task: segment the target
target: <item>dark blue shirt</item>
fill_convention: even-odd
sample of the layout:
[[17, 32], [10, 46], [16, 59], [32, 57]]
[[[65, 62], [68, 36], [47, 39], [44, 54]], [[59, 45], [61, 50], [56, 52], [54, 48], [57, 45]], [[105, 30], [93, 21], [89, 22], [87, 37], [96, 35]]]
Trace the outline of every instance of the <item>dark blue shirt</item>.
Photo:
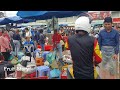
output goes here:
[[118, 31], [113, 29], [109, 32], [108, 32], [104, 29], [100, 31], [98, 40], [99, 42], [100, 50], [102, 46], [111, 46], [115, 47], [115, 54], [118, 54], [119, 50], [119, 35]]
[[39, 37], [39, 41], [41, 44], [45, 44], [45, 38], [46, 38], [44, 34], [40, 34]]
[[19, 34], [13, 34], [13, 40], [21, 40], [21, 38]]
[[39, 38], [40, 32], [35, 31], [35, 35], [34, 40], [38, 42], [39, 40]]
[[32, 38], [32, 40], [35, 40], [35, 31], [33, 30], [31, 30]]

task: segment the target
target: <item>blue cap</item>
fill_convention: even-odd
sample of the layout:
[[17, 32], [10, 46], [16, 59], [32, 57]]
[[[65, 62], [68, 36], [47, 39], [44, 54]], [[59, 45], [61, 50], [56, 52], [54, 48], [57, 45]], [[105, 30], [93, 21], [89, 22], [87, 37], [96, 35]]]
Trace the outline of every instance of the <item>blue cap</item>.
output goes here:
[[104, 23], [107, 22], [108, 23], [112, 23], [112, 18], [111, 17], [107, 17], [104, 19]]

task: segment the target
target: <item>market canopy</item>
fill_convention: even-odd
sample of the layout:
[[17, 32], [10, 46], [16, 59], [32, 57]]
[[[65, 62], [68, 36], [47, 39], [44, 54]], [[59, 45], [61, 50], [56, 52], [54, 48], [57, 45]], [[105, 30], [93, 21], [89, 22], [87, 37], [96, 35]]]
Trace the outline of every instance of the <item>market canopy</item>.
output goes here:
[[14, 16], [12, 17], [0, 18], [0, 25], [3, 25], [11, 23], [23, 23], [34, 22], [36, 20], [30, 19], [25, 19], [18, 16]]
[[4, 18], [0, 18], [0, 25], [10, 24], [8, 23], [12, 21], [11, 20]]
[[51, 19], [52, 17], [61, 18], [67, 17], [76, 16], [84, 12], [88, 12], [86, 11], [18, 11], [17, 14], [17, 16], [20, 16], [22, 18], [26, 18], [40, 20]]

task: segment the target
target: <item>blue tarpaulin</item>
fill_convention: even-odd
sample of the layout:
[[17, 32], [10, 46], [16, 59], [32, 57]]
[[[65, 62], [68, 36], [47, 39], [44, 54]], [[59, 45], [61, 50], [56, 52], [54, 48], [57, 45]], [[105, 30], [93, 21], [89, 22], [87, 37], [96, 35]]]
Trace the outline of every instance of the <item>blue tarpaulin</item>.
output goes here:
[[26, 23], [36, 21], [32, 19], [25, 19], [18, 16], [14, 16], [12, 17], [0, 18], [0, 25], [3, 25], [11, 23]]
[[8, 23], [12, 21], [11, 20], [4, 18], [0, 18], [0, 25], [10, 24]]
[[76, 16], [82, 13], [83, 12], [88, 12], [86, 11], [18, 11], [17, 14], [17, 16], [19, 16], [23, 18], [27, 18], [39, 20], [50, 19], [53, 17], [60, 18], [74, 16]]
[[13, 23], [23, 23], [34, 22], [36, 20], [30, 19], [25, 19], [18, 16], [13, 16], [15, 17], [7, 17], [6, 19], [12, 20]]

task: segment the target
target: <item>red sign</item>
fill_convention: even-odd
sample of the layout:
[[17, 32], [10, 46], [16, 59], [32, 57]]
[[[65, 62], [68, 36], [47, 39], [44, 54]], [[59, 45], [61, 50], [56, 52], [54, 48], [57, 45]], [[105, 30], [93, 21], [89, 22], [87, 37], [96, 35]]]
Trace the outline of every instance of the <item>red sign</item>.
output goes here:
[[91, 17], [94, 21], [95, 20], [98, 19], [99, 15], [99, 12], [92, 12], [88, 13]]
[[110, 15], [110, 11], [103, 11], [99, 12], [90, 12], [88, 13], [91, 17], [93, 20], [102, 20], [106, 17], [109, 17]]
[[105, 11], [107, 12], [103, 11], [105, 12], [100, 12], [100, 19], [104, 19], [106, 17], [110, 17], [110, 11]]
[[120, 18], [113, 18], [113, 23], [120, 23]]

